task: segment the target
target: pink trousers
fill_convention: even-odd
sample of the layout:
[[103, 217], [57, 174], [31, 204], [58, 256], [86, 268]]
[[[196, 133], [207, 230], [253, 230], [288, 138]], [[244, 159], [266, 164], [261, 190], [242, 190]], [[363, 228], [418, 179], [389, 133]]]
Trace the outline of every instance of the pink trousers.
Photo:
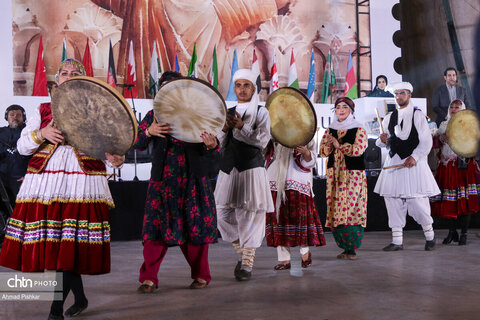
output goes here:
[[[157, 275], [161, 264], [168, 250], [168, 246], [161, 241], [145, 240], [144, 243], [144, 247], [143, 251], [144, 261], [140, 269], [139, 280], [142, 284], [145, 280], [149, 280], [153, 282], [158, 286], [158, 277]], [[187, 261], [191, 268], [191, 279], [201, 279], [207, 281], [208, 284], [211, 279], [208, 260], [208, 252], [209, 244], [203, 244], [199, 245], [191, 244], [182, 244], [180, 247]]]

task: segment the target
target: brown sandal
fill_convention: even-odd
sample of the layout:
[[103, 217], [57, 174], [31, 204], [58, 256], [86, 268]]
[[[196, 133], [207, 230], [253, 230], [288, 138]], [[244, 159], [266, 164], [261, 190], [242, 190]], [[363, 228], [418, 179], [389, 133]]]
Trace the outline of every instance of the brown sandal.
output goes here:
[[291, 264], [289, 263], [285, 264], [281, 263], [279, 264], [277, 264], [274, 268], [274, 270], [287, 270], [291, 268]]
[[189, 288], [192, 289], [201, 289], [205, 288], [208, 284], [205, 280], [205, 282], [202, 282], [197, 279], [196, 279], [190, 284]]
[[157, 285], [153, 284], [152, 285], [146, 284], [142, 284], [138, 287], [137, 291], [140, 293], [153, 293], [158, 287]]

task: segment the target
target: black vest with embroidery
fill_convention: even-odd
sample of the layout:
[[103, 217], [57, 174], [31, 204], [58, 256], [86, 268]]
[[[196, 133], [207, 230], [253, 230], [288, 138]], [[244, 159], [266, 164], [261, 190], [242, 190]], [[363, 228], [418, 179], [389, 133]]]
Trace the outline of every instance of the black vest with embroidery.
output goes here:
[[[348, 129], [346, 133], [342, 138], [338, 139], [338, 134], [337, 130], [329, 128], [329, 130], [333, 137], [337, 139], [340, 144], [348, 143], [354, 145], [358, 129], [357, 128]], [[346, 166], [348, 170], [365, 170], [364, 157], [363, 152], [362, 155], [357, 157], [344, 156]], [[334, 164], [334, 151], [328, 156], [327, 168], [332, 168]]]
[[[240, 172], [259, 167], [265, 167], [265, 160], [261, 149], [238, 140], [233, 137], [232, 129], [230, 129], [227, 134], [225, 147], [221, 155], [220, 166], [220, 170], [228, 174], [229, 174], [234, 167]], [[262, 107], [259, 104], [257, 111]]]
[[390, 135], [390, 149], [389, 154], [391, 158], [396, 154], [398, 154], [402, 160], [410, 156], [418, 145], [419, 143], [418, 133], [414, 122], [415, 112], [419, 109], [414, 109], [412, 120], [412, 125], [411, 130], [409, 136], [407, 140], [403, 140], [399, 138], [395, 135], [394, 128], [398, 122], [398, 110], [393, 111], [390, 120], [388, 128]]

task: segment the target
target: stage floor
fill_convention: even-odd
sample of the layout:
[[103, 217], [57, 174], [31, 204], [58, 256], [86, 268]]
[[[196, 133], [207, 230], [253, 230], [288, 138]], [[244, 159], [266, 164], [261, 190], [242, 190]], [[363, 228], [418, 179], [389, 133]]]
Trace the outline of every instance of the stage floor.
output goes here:
[[[302, 270], [297, 249], [292, 250], [292, 269], [288, 271], [274, 271], [273, 267], [276, 263], [276, 249], [263, 246], [258, 248], [252, 280], [248, 282], [236, 282], [233, 277], [236, 256], [231, 245], [221, 240], [210, 248], [210, 264], [213, 281], [205, 290], [191, 290], [187, 288], [191, 282], [189, 268], [179, 248], [171, 248], [167, 254], [159, 274], [159, 290], [149, 295], [137, 294], [138, 271], [142, 261], [142, 247], [140, 241], [112, 242], [112, 272], [108, 275], [84, 277], [84, 284], [90, 307], [76, 319], [160, 319], [164, 320], [185, 319], [253, 319], [405, 319], [478, 319], [480, 312], [480, 285], [478, 264], [480, 260], [480, 238], [476, 237], [477, 230], [470, 230], [468, 246], [446, 245], [439, 243], [446, 236], [447, 230], [437, 231], [437, 250], [425, 253], [423, 233], [419, 231], [406, 231], [404, 235], [404, 250], [397, 252], [383, 252], [381, 248], [391, 242], [390, 232], [367, 232], [356, 261], [337, 260], [336, 256], [340, 251], [335, 244], [331, 233], [327, 233], [327, 246], [312, 249], [313, 266]], [[50, 302], [24, 302], [2, 301], [0, 305], [0, 319], [18, 320], [46, 319], [49, 311]], [[71, 293], [66, 303], [66, 308], [73, 303]], [[10, 271], [0, 267], [0, 272]]]

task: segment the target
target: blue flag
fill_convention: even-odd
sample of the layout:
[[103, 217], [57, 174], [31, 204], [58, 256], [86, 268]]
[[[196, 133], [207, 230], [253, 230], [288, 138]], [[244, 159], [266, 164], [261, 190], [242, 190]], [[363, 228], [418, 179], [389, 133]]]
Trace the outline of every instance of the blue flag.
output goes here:
[[310, 70], [308, 82], [307, 96], [313, 103], [314, 98], [315, 80], [315, 65], [313, 49], [311, 53]]
[[238, 65], [237, 54], [236, 49], [234, 49], [234, 55], [232, 64], [231, 79], [227, 96], [226, 101], [236, 101], [238, 100], [234, 92], [234, 88], [233, 77], [235, 73], [238, 69]]
[[175, 55], [175, 72], [179, 72], [180, 70], [179, 66], [178, 57], [179, 56]]

